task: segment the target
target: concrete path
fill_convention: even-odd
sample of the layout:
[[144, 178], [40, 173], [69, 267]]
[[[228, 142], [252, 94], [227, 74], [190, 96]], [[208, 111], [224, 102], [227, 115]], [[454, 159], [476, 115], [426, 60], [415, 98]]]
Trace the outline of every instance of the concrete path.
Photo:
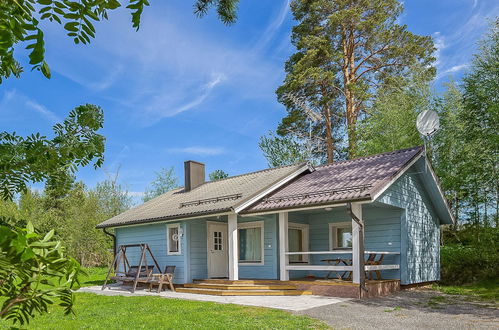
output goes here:
[[480, 301], [472, 300], [468, 297], [443, 294], [432, 290], [416, 290], [412, 291], [403, 291], [389, 296], [362, 300], [351, 300], [346, 302], [311, 308], [297, 313], [307, 315], [324, 321], [334, 329], [402, 329], [406, 330], [413, 329], [499, 329], [499, 313], [498, 304], [493, 302], [485, 303]]
[[312, 308], [347, 302], [349, 299], [343, 298], [327, 297], [310, 295], [296, 296], [217, 296], [165, 291], [161, 293], [150, 292], [145, 289], [137, 289], [135, 293], [132, 293], [126, 288], [114, 286], [101, 291], [101, 286], [93, 286], [89, 287], [82, 287], [77, 292], [86, 292], [104, 295], [141, 296], [160, 296], [164, 298], [173, 298], [200, 301], [207, 301], [221, 303], [227, 303], [252, 306], [265, 307], [293, 311], [297, 312]]

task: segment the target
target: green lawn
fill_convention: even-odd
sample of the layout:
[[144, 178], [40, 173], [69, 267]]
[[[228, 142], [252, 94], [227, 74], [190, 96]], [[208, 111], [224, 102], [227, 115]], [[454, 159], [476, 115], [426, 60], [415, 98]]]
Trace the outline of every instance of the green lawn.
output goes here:
[[448, 294], [459, 295], [463, 295], [488, 301], [497, 302], [499, 301], [499, 279], [494, 281], [490, 281], [482, 282], [476, 284], [470, 285], [453, 286], [447, 285], [435, 285], [434, 288], [444, 293]]
[[[120, 296], [104, 296], [88, 293], [76, 293], [75, 315], [64, 316], [61, 308], [55, 306], [50, 309], [50, 313], [37, 317], [30, 322], [28, 329], [128, 329], [136, 328], [145, 329], [251, 329], [328, 329], [325, 324], [309, 317], [293, 315], [285, 311], [263, 308], [183, 300], [179, 299], [169, 299], [147, 296], [126, 297]], [[88, 275], [81, 278], [82, 285], [85, 286], [102, 284], [107, 270], [100, 268], [85, 269]], [[0, 329], [9, 329], [10, 323], [0, 320]]]

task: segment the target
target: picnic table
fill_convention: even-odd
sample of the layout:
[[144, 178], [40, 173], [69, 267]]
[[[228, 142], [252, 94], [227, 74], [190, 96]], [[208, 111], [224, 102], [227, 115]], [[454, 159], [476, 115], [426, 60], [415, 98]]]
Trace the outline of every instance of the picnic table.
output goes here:
[[[365, 262], [365, 265], [381, 265], [385, 255], [384, 253], [379, 253], [379, 258], [377, 258], [378, 253], [373, 252], [368, 254], [368, 258]], [[340, 265], [351, 266], [352, 264], [352, 258], [335, 258], [333, 259], [322, 259], [321, 262], [326, 262], [330, 265], [336, 266]], [[336, 272], [339, 280], [351, 280], [352, 276], [352, 271], [344, 271], [340, 275], [341, 271], [329, 271], [325, 278], [326, 279], [330, 279], [330, 274]], [[378, 280], [382, 279], [380, 270], [371, 270], [373, 271], [368, 271], [370, 279], [372, 280], [374, 279], [373, 272], [375, 272]]]

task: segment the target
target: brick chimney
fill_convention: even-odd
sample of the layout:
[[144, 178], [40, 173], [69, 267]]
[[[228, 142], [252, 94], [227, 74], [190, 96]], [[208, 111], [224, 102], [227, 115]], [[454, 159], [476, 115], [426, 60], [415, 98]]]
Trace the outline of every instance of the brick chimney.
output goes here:
[[185, 184], [184, 188], [186, 192], [196, 188], [205, 182], [205, 164], [190, 160], [184, 162]]

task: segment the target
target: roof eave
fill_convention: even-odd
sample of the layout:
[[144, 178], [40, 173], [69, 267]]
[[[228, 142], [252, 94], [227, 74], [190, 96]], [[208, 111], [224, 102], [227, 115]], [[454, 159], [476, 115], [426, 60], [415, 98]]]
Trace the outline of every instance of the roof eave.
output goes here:
[[274, 213], [286, 211], [292, 211], [312, 209], [331, 207], [337, 206], [351, 202], [361, 202], [370, 203], [374, 201], [368, 194], [367, 196], [363, 196], [358, 198], [348, 199], [333, 201], [319, 203], [307, 204], [296, 205], [289, 207], [272, 208], [268, 209], [260, 210], [254, 210], [244, 211], [239, 214], [243, 215], [252, 215]]
[[225, 215], [231, 213], [233, 213], [231, 208], [226, 208], [210, 211], [203, 211], [190, 214], [186, 215], [177, 215], [165, 217], [152, 218], [146, 219], [142, 219], [134, 221], [130, 221], [119, 223], [111, 224], [107, 224], [101, 223], [94, 228], [98, 229], [109, 228], [122, 227], [135, 225], [152, 224], [150, 223], [167, 222], [177, 220], [190, 220], [202, 217], [208, 216]]

